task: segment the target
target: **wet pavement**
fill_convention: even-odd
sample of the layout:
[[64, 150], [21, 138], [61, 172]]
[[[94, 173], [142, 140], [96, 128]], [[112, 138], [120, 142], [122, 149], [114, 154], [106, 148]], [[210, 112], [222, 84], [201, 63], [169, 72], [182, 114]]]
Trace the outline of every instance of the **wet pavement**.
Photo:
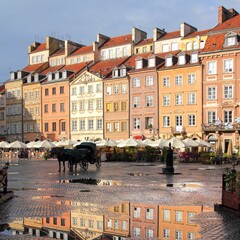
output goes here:
[[[0, 224], [7, 223], [13, 221], [17, 218], [30, 217], [40, 217], [59, 216], [63, 213], [72, 209], [72, 205], [56, 204], [60, 201], [85, 202], [106, 206], [117, 204], [121, 202], [137, 202], [147, 204], [154, 204], [172, 206], [204, 206], [212, 210], [215, 203], [221, 203], [221, 196], [222, 174], [226, 167], [231, 167], [231, 165], [209, 165], [178, 163], [174, 165], [176, 175], [168, 175], [162, 174], [162, 168], [166, 165], [159, 163], [127, 162], [103, 162], [100, 170], [96, 169], [95, 165], [90, 165], [86, 172], [78, 167], [76, 172], [58, 172], [58, 164], [56, 160], [49, 160], [45, 161], [35, 160], [21, 160], [18, 164], [9, 166], [8, 175], [8, 189], [14, 191], [14, 197], [7, 202], [0, 205]], [[220, 212], [209, 211], [198, 214], [194, 219], [195, 223], [200, 223], [201, 229], [201, 239], [216, 239], [233, 240], [240, 239], [240, 219], [226, 212]], [[0, 239], [19, 239], [15, 238], [7, 237], [0, 232]]]

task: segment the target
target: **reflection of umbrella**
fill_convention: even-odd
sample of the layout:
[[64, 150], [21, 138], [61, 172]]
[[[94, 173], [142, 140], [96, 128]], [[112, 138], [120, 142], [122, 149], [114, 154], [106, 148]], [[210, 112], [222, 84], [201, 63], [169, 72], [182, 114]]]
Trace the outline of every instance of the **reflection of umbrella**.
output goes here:
[[150, 146], [155, 147], [162, 147], [162, 145], [167, 141], [165, 139], [161, 139], [161, 138], [155, 141], [152, 141], [152, 144], [151, 142]]
[[203, 139], [196, 139], [198, 140], [194, 140], [199, 144], [200, 147], [212, 147], [212, 145], [207, 142], [202, 140]]
[[162, 146], [167, 147], [169, 147], [169, 143], [171, 143], [171, 147], [177, 148], [181, 148], [188, 147], [187, 144], [186, 144], [181, 140], [175, 137], [174, 137], [170, 139], [165, 142]]
[[133, 138], [129, 138], [129, 139], [123, 141], [118, 144], [117, 147], [125, 147], [138, 146], [138, 142], [134, 139]]
[[3, 141], [1, 142], [0, 143], [0, 148], [7, 148], [9, 144], [8, 142]]
[[117, 143], [115, 141], [111, 140], [106, 140], [104, 139], [96, 143], [96, 146], [100, 146], [98, 147], [103, 146], [107, 146], [112, 147], [117, 146]]
[[232, 156], [232, 140], [230, 140], [228, 145], [227, 154], [228, 156]]
[[221, 140], [219, 137], [218, 140], [216, 144], [216, 156], [222, 156], [223, 152], [222, 149], [222, 145]]
[[46, 140], [38, 142], [37, 142], [33, 145], [32, 146], [32, 147], [37, 148], [51, 148], [56, 147], [53, 143]]
[[193, 140], [189, 138], [187, 138], [182, 141], [189, 147], [196, 147], [200, 146], [200, 144]]
[[64, 147], [68, 146], [72, 146], [78, 142], [76, 141], [72, 141], [74, 140], [66, 139], [68, 140], [63, 140], [58, 142], [58, 143], [55, 145]]
[[27, 148], [27, 145], [19, 141], [15, 141], [11, 143], [8, 145], [8, 148]]

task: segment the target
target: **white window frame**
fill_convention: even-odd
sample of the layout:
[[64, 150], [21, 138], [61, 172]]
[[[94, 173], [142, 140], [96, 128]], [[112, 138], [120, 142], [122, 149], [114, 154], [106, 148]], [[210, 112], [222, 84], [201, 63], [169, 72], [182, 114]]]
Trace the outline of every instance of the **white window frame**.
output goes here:
[[175, 105], [183, 105], [183, 95], [181, 94], [176, 94], [175, 97]]
[[233, 59], [227, 59], [223, 60], [224, 62], [223, 66], [224, 64], [224, 73], [232, 73], [233, 71]]
[[170, 87], [170, 77], [166, 76], [164, 77], [163, 78], [163, 86], [166, 87]]
[[191, 126], [196, 126], [196, 115], [194, 114], [189, 114], [188, 117], [188, 125]]
[[194, 73], [190, 73], [192, 74], [188, 74], [188, 84], [194, 84], [196, 81], [196, 74]]
[[210, 75], [217, 74], [217, 62], [215, 61], [211, 61], [207, 63], [207, 74]]
[[163, 98], [163, 106], [170, 106], [170, 96], [168, 95], [164, 95]]
[[196, 93], [188, 93], [188, 104], [196, 104]]
[[226, 85], [228, 86], [224, 86], [224, 97], [225, 99], [229, 99], [233, 98], [233, 86], [231, 85]]
[[217, 87], [215, 86], [210, 86], [208, 87], [207, 88], [207, 100], [216, 100], [217, 98]]
[[163, 127], [170, 127], [170, 116], [163, 116]]

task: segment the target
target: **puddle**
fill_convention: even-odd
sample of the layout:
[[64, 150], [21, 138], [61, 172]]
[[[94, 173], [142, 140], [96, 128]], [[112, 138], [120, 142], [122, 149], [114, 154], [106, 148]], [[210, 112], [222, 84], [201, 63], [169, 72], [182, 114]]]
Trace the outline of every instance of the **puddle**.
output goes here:
[[182, 188], [201, 188], [202, 186], [202, 184], [198, 183], [168, 183], [166, 184], [161, 184], [161, 186], [171, 187]]
[[74, 179], [68, 180], [70, 179], [59, 180], [56, 182], [63, 183], [79, 183], [91, 185], [110, 186], [122, 185], [122, 182], [113, 180], [96, 179], [90, 178], [81, 178], [79, 179]]
[[8, 175], [15, 175], [19, 174], [19, 172], [8, 172]]
[[38, 199], [46, 199], [59, 198], [63, 198], [66, 196], [56, 195], [51, 195], [47, 196], [35, 196], [31, 198], [35, 200]]
[[148, 176], [150, 174], [142, 173], [128, 173], [128, 175], [133, 176]]

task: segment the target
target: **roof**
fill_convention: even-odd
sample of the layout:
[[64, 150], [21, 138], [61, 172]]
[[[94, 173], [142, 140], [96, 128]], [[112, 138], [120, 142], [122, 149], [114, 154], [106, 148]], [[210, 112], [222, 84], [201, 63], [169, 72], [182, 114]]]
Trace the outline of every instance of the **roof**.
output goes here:
[[107, 48], [115, 46], [128, 44], [132, 42], [132, 35], [130, 34], [126, 35], [124, 35], [116, 37], [110, 38], [100, 47], [102, 48]]
[[197, 31], [195, 32], [190, 34], [183, 38], [184, 39], [193, 38], [197, 36], [207, 35], [207, 33], [212, 29], [208, 29], [206, 30]]
[[59, 65], [57, 66], [53, 66], [48, 68], [41, 72], [41, 74], [46, 75], [50, 72], [55, 72], [61, 69], [64, 65]]
[[69, 65], [65, 65], [62, 69], [61, 67], [61, 71], [68, 70], [68, 71], [72, 71], [74, 73], [70, 75], [69, 78], [70, 78], [78, 73], [82, 70], [89, 64], [91, 63], [91, 61], [89, 62], [83, 62], [75, 64]]
[[153, 44], [153, 38], [148, 38], [150, 39], [145, 39], [141, 41], [137, 44], [135, 45], [138, 46], [150, 44]]
[[5, 91], [5, 85], [1, 85], [0, 88], [0, 93], [6, 92]]
[[219, 24], [211, 30], [211, 32], [220, 31], [230, 29], [240, 28], [240, 16], [239, 14], [237, 15], [232, 18], [231, 18], [220, 24]]
[[129, 57], [124, 57], [126, 58], [119, 58], [107, 60], [101, 61], [98, 62], [91, 67], [90, 66], [89, 72], [94, 73], [98, 73], [103, 77], [105, 77], [111, 74], [112, 70], [114, 67], [122, 65]]
[[40, 43], [40, 45], [35, 48], [37, 49], [34, 49], [31, 53], [39, 52], [42, 51], [46, 50], [46, 43]]
[[23, 70], [22, 68], [22, 71], [29, 72], [29, 73], [37, 71], [37, 70], [43, 66], [44, 65], [49, 63], [47, 62], [43, 62], [45, 63], [40, 63], [26, 66]]
[[70, 57], [73, 56], [79, 55], [82, 54], [88, 53], [93, 51], [93, 46], [84, 46], [82, 47], [81, 47], [74, 51], [70, 56]]
[[50, 57], [58, 56], [61, 55], [65, 55], [65, 48], [60, 48], [62, 49], [59, 49], [53, 53]]
[[180, 31], [179, 30], [177, 31], [169, 32], [164, 35], [157, 40], [161, 40], [159, 41], [164, 40], [175, 38], [181, 37], [180, 36]]

